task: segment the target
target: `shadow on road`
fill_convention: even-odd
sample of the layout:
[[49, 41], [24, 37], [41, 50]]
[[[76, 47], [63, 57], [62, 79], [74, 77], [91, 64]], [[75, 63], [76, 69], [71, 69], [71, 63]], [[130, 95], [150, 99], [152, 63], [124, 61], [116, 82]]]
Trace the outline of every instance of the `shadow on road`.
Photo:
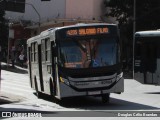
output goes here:
[[[110, 103], [104, 103], [101, 101], [101, 97], [73, 97], [69, 98], [66, 98], [62, 100], [57, 102], [57, 100], [56, 103], [63, 107], [68, 108], [70, 108], [82, 110], [160, 110], [160, 108], [156, 107], [154, 107], [147, 105], [136, 103], [128, 101], [117, 99], [111, 97], [110, 99]], [[43, 95], [44, 98], [43, 99], [51, 102], [55, 102], [56, 101], [52, 101], [54, 100], [52, 99], [47, 95]]]
[[144, 94], [160, 94], [160, 92], [147, 92]]
[[4, 70], [17, 73], [26, 74], [28, 73], [27, 69], [15, 66], [15, 67], [5, 65], [7, 64], [2, 64], [2, 70]]
[[0, 99], [0, 105], [4, 104], [8, 104], [13, 103], [11, 101], [7, 100]]

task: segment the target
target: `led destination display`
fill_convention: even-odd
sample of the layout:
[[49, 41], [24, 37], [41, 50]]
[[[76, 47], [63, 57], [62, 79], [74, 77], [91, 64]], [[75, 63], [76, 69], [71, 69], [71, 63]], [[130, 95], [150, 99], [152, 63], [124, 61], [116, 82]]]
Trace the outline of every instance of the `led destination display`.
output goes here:
[[66, 31], [67, 36], [80, 36], [91, 35], [104, 34], [105, 34], [109, 32], [108, 28], [104, 27], [106, 28], [86, 28], [74, 29]]

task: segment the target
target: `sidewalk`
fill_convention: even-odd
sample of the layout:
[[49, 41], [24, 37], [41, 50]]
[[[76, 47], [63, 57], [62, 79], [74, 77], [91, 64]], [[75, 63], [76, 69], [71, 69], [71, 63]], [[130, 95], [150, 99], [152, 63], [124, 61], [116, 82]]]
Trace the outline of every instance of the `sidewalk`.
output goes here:
[[[8, 104], [16, 102], [20, 102], [24, 100], [24, 99], [26, 99], [21, 96], [16, 95], [4, 92], [3, 93], [0, 89], [0, 105], [4, 104]], [[22, 68], [18, 66], [15, 66], [14, 69], [11, 65], [7, 66], [7, 64], [2, 62], [1, 64], [2, 70], [6, 70], [12, 72], [23, 74], [27, 74], [28, 72], [26, 68]]]
[[15, 65], [15, 67], [12, 67], [10, 63], [8, 67], [7, 63], [2, 62], [1, 64], [2, 70], [6, 70], [12, 72], [24, 74], [27, 74], [28, 73], [28, 69], [27, 68], [23, 68]]

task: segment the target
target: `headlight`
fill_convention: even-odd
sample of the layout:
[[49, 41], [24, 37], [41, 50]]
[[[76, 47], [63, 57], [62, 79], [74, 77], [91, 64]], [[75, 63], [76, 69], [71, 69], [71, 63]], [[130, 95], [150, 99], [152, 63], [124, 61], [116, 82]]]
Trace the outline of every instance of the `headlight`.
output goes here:
[[123, 72], [122, 72], [118, 75], [117, 76], [116, 81], [117, 81], [123, 77]]

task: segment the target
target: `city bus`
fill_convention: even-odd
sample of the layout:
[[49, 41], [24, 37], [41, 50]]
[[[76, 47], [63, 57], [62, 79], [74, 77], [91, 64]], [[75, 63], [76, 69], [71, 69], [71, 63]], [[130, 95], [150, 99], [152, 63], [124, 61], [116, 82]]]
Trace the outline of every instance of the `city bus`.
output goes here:
[[159, 48], [160, 42], [160, 31], [158, 30], [152, 30], [150, 31], [144, 31], [136, 32], [135, 35], [135, 44], [134, 61], [134, 79], [143, 84], [158, 85], [160, 85], [160, 46]]
[[41, 93], [44, 93], [52, 96], [56, 99], [60, 100], [67, 97], [86, 96], [100, 96], [103, 102], [108, 102], [110, 97], [110, 93], [116, 93], [121, 94], [124, 90], [124, 81], [122, 69], [121, 56], [121, 44], [118, 27], [115, 24], [99, 23], [82, 24], [52, 28], [44, 31], [40, 33], [40, 35], [33, 37], [27, 40], [27, 46], [29, 65], [29, 71], [31, 87], [36, 91], [38, 97]]

